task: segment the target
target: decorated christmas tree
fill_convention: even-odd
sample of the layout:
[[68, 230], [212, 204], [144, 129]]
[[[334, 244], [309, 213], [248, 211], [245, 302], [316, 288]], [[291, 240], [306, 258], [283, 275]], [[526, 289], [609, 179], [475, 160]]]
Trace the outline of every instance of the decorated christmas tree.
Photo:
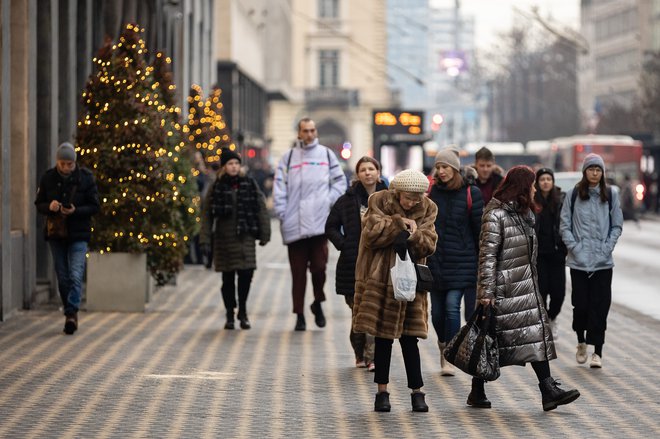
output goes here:
[[153, 66], [149, 66], [145, 59], [147, 49], [141, 37], [143, 30], [136, 25], [128, 24], [117, 42], [107, 41], [94, 59], [94, 69], [82, 94], [83, 113], [78, 124], [76, 140], [80, 164], [91, 169], [96, 177], [102, 209], [94, 218], [90, 250], [102, 252], [146, 252], [150, 271], [159, 283], [165, 282], [181, 268], [188, 240], [198, 216], [191, 185], [190, 164], [184, 153], [178, 119], [180, 111], [173, 105], [171, 77], [157, 59], [155, 66], [163, 69], [155, 79]]
[[223, 116], [223, 104], [221, 99], [222, 91], [218, 88], [214, 88], [208, 98], [204, 99], [202, 95], [202, 89], [197, 85], [192, 85], [188, 99], [189, 112], [187, 124], [183, 128], [183, 132], [190, 149], [194, 151], [201, 151], [207, 162], [219, 161], [221, 148], [227, 147], [234, 151], [235, 146], [232, 142], [229, 131]]

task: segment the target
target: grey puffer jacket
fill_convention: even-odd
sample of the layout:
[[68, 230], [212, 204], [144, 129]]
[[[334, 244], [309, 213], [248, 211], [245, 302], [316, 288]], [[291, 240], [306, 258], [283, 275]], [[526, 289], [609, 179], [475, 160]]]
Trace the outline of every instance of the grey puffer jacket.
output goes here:
[[484, 211], [480, 237], [480, 248], [478, 278], [478, 298], [496, 299], [495, 309], [500, 359], [500, 366], [513, 365], [523, 365], [528, 362], [551, 360], [557, 357], [546, 311], [539, 293], [536, 268], [537, 246], [537, 239], [534, 229], [534, 215], [530, 212], [525, 216], [516, 213], [516, 203], [503, 203], [496, 199], [491, 199]]

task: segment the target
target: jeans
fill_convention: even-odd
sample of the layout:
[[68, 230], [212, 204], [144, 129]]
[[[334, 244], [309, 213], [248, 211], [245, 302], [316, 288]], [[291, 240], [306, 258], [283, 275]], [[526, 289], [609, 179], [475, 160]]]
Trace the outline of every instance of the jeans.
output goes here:
[[71, 316], [78, 312], [81, 301], [82, 282], [85, 268], [87, 249], [88, 245], [86, 241], [75, 241], [71, 242], [55, 240], [49, 241], [49, 243], [54, 262], [58, 283], [58, 288], [64, 310], [64, 315]]
[[460, 311], [461, 299], [463, 295], [463, 290], [457, 289], [452, 290], [434, 291], [430, 293], [432, 306], [431, 310], [432, 322], [438, 337], [438, 341], [442, 343], [450, 341], [459, 330], [461, 321]]

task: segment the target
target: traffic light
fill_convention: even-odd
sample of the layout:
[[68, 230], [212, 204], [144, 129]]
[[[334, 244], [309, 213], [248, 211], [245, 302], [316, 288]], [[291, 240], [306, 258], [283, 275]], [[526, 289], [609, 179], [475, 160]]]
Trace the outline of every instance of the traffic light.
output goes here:
[[439, 113], [437, 113], [432, 116], [431, 130], [434, 131], [438, 131], [443, 123], [444, 121], [444, 117]]
[[352, 146], [350, 142], [344, 142], [342, 146], [342, 150], [340, 151], [340, 155], [344, 160], [348, 160], [351, 156], [352, 154], [351, 150]]

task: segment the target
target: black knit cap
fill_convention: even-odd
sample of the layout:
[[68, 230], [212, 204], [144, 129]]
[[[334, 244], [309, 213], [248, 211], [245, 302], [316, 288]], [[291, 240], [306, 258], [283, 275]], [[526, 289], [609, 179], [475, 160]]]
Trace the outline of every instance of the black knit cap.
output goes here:
[[546, 174], [548, 174], [552, 177], [553, 183], [554, 181], [554, 173], [552, 169], [543, 167], [545, 168], [540, 168], [536, 173], [536, 179], [537, 183], [539, 179], [542, 175]]
[[220, 163], [221, 166], [224, 166], [228, 161], [232, 159], [237, 159], [241, 164], [241, 158], [239, 154], [227, 148], [222, 148], [221, 150]]

